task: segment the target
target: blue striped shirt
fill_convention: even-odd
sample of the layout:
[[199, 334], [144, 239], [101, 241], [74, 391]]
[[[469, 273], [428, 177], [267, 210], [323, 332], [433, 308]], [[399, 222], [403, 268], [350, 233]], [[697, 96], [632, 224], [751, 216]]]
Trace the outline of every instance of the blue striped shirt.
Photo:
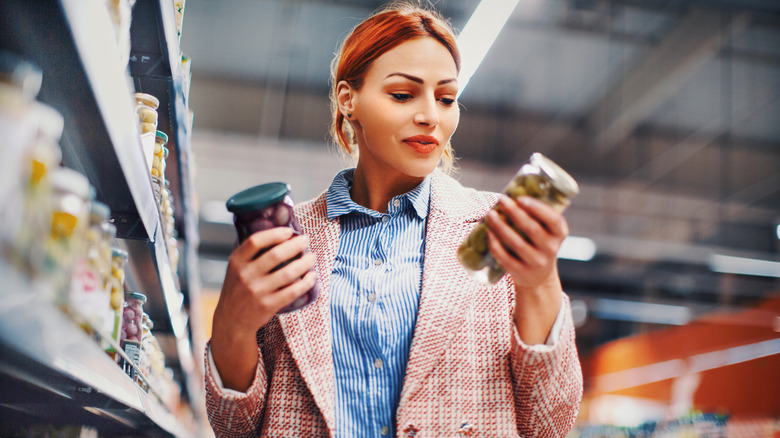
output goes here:
[[389, 202], [386, 215], [352, 202], [349, 192], [355, 169], [346, 169], [337, 174], [327, 193], [328, 220], [340, 216], [341, 229], [340, 242], [330, 281], [333, 341], [333, 358], [335, 371], [336, 437], [382, 437], [395, 435], [395, 420], [419, 305], [430, 189], [430, 176], [410, 192], [395, 197]]

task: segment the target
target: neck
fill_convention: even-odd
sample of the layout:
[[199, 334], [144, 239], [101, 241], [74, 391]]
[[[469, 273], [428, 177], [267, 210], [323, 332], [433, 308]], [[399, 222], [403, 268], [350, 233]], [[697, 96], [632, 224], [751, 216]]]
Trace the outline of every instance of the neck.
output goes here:
[[423, 181], [425, 177], [414, 177], [388, 172], [387, 169], [374, 171], [368, 171], [358, 164], [355, 170], [352, 185], [350, 192], [352, 199], [357, 204], [381, 213], [386, 213], [388, 204], [393, 197], [409, 192]]

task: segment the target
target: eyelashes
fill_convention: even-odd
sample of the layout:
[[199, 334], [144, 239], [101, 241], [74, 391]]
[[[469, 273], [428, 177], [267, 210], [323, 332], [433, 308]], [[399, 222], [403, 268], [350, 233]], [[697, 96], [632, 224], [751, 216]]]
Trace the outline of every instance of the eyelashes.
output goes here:
[[[406, 102], [413, 99], [413, 95], [406, 93], [388, 93], [395, 101], [400, 102]], [[438, 98], [437, 100], [445, 106], [449, 107], [455, 104], [455, 99], [447, 98]]]

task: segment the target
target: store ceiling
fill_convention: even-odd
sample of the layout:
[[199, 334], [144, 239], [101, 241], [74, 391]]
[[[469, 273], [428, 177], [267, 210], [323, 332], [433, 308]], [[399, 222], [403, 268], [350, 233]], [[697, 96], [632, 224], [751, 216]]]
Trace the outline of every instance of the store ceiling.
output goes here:
[[[493, 191], [536, 150], [552, 157], [582, 183], [583, 191], [567, 214], [574, 233], [596, 240], [598, 255], [590, 262], [562, 261], [562, 276], [569, 292], [597, 309], [599, 299], [612, 298], [679, 305], [692, 310], [694, 316], [718, 306], [743, 306], [780, 290], [777, 277], [714, 274], [710, 266], [715, 253], [780, 261], [780, 7], [775, 0], [672, 1], [522, 0], [461, 97], [463, 108], [460, 127], [452, 141], [461, 160], [462, 180]], [[301, 156], [327, 150], [329, 64], [340, 40], [358, 21], [385, 2], [349, 0], [189, 0], [186, 4], [182, 48], [194, 60], [190, 106], [195, 113], [193, 147], [199, 155], [199, 187], [202, 205], [221, 201], [240, 188], [237, 182], [300, 178], [290, 175], [258, 174], [257, 167], [237, 164], [225, 151], [238, 150], [242, 160], [267, 161], [268, 149], [287, 144]], [[203, 255], [222, 258], [232, 245], [229, 226], [201, 221]], [[479, 0], [441, 0], [433, 3], [458, 28], [462, 28]], [[228, 179], [214, 180], [212, 176], [229, 174]]]

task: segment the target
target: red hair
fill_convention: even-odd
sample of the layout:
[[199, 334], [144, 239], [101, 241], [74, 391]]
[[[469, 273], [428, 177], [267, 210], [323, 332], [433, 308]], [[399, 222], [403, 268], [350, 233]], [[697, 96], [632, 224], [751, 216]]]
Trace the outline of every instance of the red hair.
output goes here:
[[[331, 100], [332, 118], [331, 133], [336, 141], [347, 153], [352, 154], [356, 143], [351, 125], [345, 122], [344, 116], [339, 110], [337, 100], [337, 87], [339, 82], [345, 81], [357, 91], [361, 88], [367, 72], [373, 61], [388, 51], [409, 40], [426, 37], [432, 37], [442, 44], [452, 55], [457, 71], [460, 72], [461, 60], [454, 33], [448, 22], [436, 12], [408, 4], [399, 4], [372, 15], [356, 26], [343, 42], [340, 50], [331, 65]], [[451, 150], [449, 143], [444, 154], [451, 160]]]

